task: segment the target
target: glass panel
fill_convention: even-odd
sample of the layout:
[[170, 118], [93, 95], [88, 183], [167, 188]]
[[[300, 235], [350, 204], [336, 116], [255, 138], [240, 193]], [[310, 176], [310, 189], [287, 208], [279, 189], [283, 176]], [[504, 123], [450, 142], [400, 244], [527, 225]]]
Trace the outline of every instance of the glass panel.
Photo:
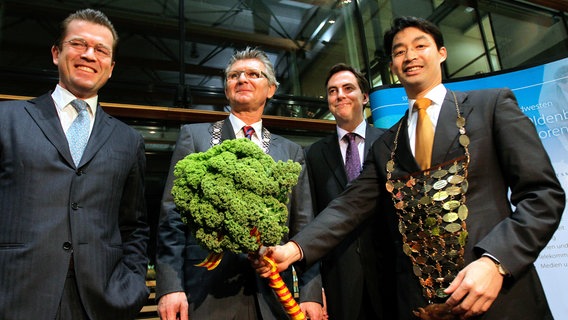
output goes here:
[[522, 66], [529, 66], [545, 62], [559, 59], [566, 56], [567, 46], [567, 39], [566, 28], [559, 17], [546, 12], [539, 12], [522, 8], [499, 6], [487, 6], [489, 11], [499, 58], [503, 69], [507, 69]]
[[[446, 78], [453, 78], [485, 73], [492, 71], [487, 56], [482, 35], [482, 31], [478, 22], [478, 18], [477, 13], [474, 8], [465, 6], [458, 6], [438, 24], [444, 37], [445, 46], [447, 49], [448, 57], [445, 63], [446, 73]], [[487, 20], [487, 14], [482, 18]], [[487, 45], [493, 47], [492, 42]]]

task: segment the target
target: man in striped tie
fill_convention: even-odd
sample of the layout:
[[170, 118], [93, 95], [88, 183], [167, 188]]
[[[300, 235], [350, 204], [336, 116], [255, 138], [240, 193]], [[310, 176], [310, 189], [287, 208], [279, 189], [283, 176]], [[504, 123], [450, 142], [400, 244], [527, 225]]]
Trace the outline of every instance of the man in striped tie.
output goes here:
[[[255, 274], [246, 254], [225, 253], [219, 265], [212, 271], [194, 265], [206, 259], [208, 252], [199, 246], [194, 237], [188, 232], [176, 210], [170, 190], [174, 179], [173, 170], [176, 163], [190, 153], [205, 151], [227, 139], [248, 138], [276, 161], [293, 160], [303, 165], [299, 180], [290, 197], [288, 208], [289, 233], [286, 240], [301, 230], [314, 217], [308, 177], [304, 162], [304, 154], [300, 145], [270, 132], [263, 126], [262, 115], [267, 102], [275, 93], [278, 85], [272, 64], [264, 52], [249, 48], [236, 53], [231, 59], [225, 71], [225, 93], [231, 109], [230, 115], [224, 120], [214, 123], [191, 124], [182, 126], [171, 161], [171, 166], [162, 203], [158, 236], [157, 259], [157, 285], [158, 311], [162, 320], [188, 319], [196, 320], [239, 319], [251, 320], [262, 319], [287, 319], [288, 315], [266, 282]], [[322, 320], [322, 290], [318, 267], [299, 278], [299, 303], [305, 314], [313, 320]], [[294, 277], [292, 270], [281, 274], [288, 285], [293, 287]]]

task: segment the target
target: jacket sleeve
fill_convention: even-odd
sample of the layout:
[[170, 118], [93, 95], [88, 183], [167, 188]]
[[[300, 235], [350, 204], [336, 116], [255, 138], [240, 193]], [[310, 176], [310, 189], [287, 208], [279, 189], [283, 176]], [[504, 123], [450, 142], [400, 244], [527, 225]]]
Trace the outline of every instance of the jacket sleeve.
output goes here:
[[181, 127], [177, 142], [172, 157], [169, 171], [162, 199], [158, 229], [157, 241], [156, 264], [156, 298], [158, 299], [165, 294], [184, 291], [183, 282], [184, 284], [183, 273], [184, 256], [186, 237], [186, 225], [182, 222], [180, 214], [176, 210], [171, 193], [174, 177], [173, 171], [177, 162], [195, 150], [189, 127], [186, 125]]
[[[475, 246], [479, 253], [487, 252], [499, 259], [503, 266], [515, 277], [527, 269], [536, 259], [553, 235], [559, 224], [565, 205], [566, 196], [558, 180], [547, 153], [530, 119], [521, 111], [513, 94], [509, 89], [495, 91], [483, 115], [485, 122], [492, 124], [492, 145], [496, 156], [498, 168], [494, 172], [501, 171], [493, 176], [493, 181], [503, 180], [504, 187], [510, 189], [510, 200], [506, 208], [497, 208], [499, 212], [493, 212], [491, 219], [500, 219], [495, 225]], [[482, 157], [489, 157], [489, 152]]]
[[144, 142], [142, 136], [137, 134], [136, 160], [129, 173], [121, 199], [119, 219], [119, 225], [123, 246], [123, 263], [130, 269], [145, 279], [148, 264], [147, 249], [147, 245], [149, 238], [149, 227], [147, 223], [147, 217], [146, 206], [144, 198], [144, 175], [146, 162]]

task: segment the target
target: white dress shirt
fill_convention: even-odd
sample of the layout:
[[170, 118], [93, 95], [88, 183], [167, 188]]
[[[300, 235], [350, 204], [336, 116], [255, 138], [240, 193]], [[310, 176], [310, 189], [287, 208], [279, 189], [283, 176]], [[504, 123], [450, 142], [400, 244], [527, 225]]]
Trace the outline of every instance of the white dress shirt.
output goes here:
[[[51, 96], [53, 100], [64, 132], [66, 133], [78, 114], [75, 108], [70, 104], [73, 100], [77, 99], [74, 95], [67, 90], [62, 87], [58, 84], [53, 92]], [[88, 105], [87, 109], [90, 119], [90, 132], [92, 132], [96, 112], [96, 108], [98, 100], [98, 95], [93, 97], [85, 100]]]

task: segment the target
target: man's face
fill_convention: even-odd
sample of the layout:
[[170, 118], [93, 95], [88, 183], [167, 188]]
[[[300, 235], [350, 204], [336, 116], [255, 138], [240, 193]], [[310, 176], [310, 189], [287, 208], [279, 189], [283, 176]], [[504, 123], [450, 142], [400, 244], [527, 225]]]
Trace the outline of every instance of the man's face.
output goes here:
[[[237, 60], [231, 67], [228, 73], [235, 72], [239, 74], [233, 79], [227, 78], [225, 88], [225, 93], [230, 105], [232, 109], [239, 112], [246, 111], [254, 111], [264, 107], [267, 99], [271, 98], [274, 94], [276, 89], [275, 85], [269, 84], [268, 79], [265, 77], [266, 71], [263, 63], [255, 59]], [[258, 78], [248, 78], [246, 74], [254, 74], [259, 75]]]
[[345, 70], [336, 73], [331, 76], [327, 84], [327, 97], [329, 110], [334, 116], [338, 125], [346, 130], [351, 130], [363, 121], [363, 112], [364, 106], [368, 101], [368, 94], [361, 91], [357, 79], [353, 73]]
[[447, 53], [445, 47], [437, 48], [435, 41], [431, 35], [426, 33], [415, 27], [409, 27], [397, 33], [393, 39], [392, 56], [392, 60], [390, 64], [391, 71], [396, 75], [404, 87], [409, 98], [413, 98], [420, 97], [440, 83], [442, 79], [441, 64], [447, 57]]
[[[58, 66], [59, 74], [59, 85], [73, 93], [76, 97], [84, 99], [92, 97], [98, 94], [98, 90], [111, 78], [114, 62], [112, 58], [113, 36], [110, 30], [102, 25], [80, 20], [73, 20], [68, 24], [67, 33], [62, 42], [62, 47], [60, 50], [56, 45], [51, 48], [52, 53], [53, 63]], [[87, 44], [86, 51], [84, 45], [82, 48], [81, 44]], [[106, 54], [110, 52], [110, 56]]]

